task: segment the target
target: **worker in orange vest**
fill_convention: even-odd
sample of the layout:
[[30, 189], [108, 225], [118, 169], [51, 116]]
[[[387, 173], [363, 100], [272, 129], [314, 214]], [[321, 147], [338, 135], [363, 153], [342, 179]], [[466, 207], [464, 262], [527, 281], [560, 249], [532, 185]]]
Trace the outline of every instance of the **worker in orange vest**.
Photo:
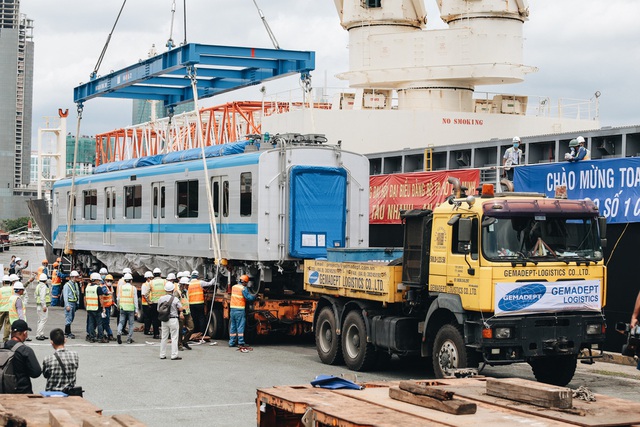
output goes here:
[[112, 307], [115, 305], [114, 298], [115, 300], [113, 285], [114, 280], [112, 274], [106, 274], [103, 279], [102, 288], [103, 293], [99, 296], [101, 306], [103, 309], [102, 321], [103, 319], [103, 330], [110, 342], [115, 340], [110, 324], [110, 320]]
[[47, 258], [42, 261], [42, 265], [37, 269], [37, 275], [39, 278], [41, 274], [46, 274], [49, 279], [51, 277], [49, 273], [48, 262]]
[[245, 347], [244, 332], [246, 320], [245, 313], [246, 301], [252, 301], [256, 300], [256, 296], [251, 294], [248, 290], [247, 287], [249, 283], [249, 275], [242, 275], [239, 280], [239, 283], [233, 286], [231, 291], [230, 308], [230, 328], [229, 333], [230, 337], [229, 342], [229, 347], [235, 347], [237, 343], [239, 347]]
[[194, 332], [196, 333], [200, 332], [204, 336], [205, 334], [206, 322], [204, 310], [204, 288], [212, 286], [215, 282], [215, 278], [210, 281], [206, 281], [198, 279], [198, 271], [194, 270], [191, 274], [191, 278], [188, 289], [189, 302], [189, 306], [194, 324]]

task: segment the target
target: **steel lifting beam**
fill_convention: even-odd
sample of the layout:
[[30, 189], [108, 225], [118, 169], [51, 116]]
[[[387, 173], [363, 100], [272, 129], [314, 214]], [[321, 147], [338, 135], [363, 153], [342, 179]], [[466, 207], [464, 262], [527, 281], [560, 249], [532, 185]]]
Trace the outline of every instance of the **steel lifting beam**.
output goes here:
[[193, 93], [188, 77], [188, 67], [196, 66], [198, 98], [206, 98], [222, 93], [297, 73], [306, 74], [315, 68], [315, 53], [311, 51], [294, 51], [290, 50], [208, 45], [189, 43], [104, 76], [99, 76], [74, 88], [74, 102], [79, 103], [98, 97], [155, 100], [162, 100], [167, 107], [193, 100]]

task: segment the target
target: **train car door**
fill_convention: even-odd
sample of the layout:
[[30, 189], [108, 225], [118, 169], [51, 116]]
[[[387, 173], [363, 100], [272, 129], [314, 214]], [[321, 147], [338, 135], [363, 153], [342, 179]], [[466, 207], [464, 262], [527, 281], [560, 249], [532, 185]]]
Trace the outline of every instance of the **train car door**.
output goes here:
[[160, 247], [164, 246], [163, 237], [161, 230], [162, 221], [165, 217], [165, 199], [166, 195], [164, 182], [156, 182], [152, 184], [152, 199], [150, 237], [150, 246], [156, 247]]
[[105, 190], [105, 211], [104, 216], [103, 239], [103, 245], [114, 245], [113, 232], [114, 225], [113, 223], [116, 218], [116, 192], [115, 187], [106, 187]]
[[[227, 225], [229, 222], [229, 180], [228, 176], [213, 176], [211, 180], [212, 201], [217, 229], [221, 247], [224, 248], [226, 244], [227, 236], [225, 232]], [[213, 236], [210, 240], [210, 249], [213, 249]]]

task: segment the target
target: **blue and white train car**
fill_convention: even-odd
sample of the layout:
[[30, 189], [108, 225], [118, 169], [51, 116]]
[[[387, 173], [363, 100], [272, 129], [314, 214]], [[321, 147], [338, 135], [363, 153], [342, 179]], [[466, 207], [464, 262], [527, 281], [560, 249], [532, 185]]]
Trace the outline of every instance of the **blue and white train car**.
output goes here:
[[[207, 270], [214, 262], [213, 241], [208, 204], [210, 199], [221, 249], [221, 257], [244, 272], [259, 276], [262, 282], [275, 282], [300, 271], [302, 259], [325, 257], [327, 247], [366, 247], [368, 243], [368, 159], [361, 155], [344, 151], [338, 147], [298, 138], [296, 143], [275, 137], [273, 144], [258, 144], [248, 141], [208, 148], [218, 157], [208, 157], [206, 161], [211, 197], [207, 196], [205, 170], [200, 149], [190, 150], [197, 160], [182, 160], [188, 152], [173, 153], [140, 160], [100, 166], [104, 172], [76, 178], [73, 187], [75, 202], [71, 213], [68, 209], [72, 188], [72, 179], [59, 180], [53, 187], [52, 240], [54, 251], [61, 253], [67, 248], [72, 253], [76, 267], [90, 270], [104, 265], [111, 271], [119, 272], [127, 266], [139, 274], [159, 266], [164, 272], [191, 269]], [[238, 154], [222, 155], [227, 150]]]

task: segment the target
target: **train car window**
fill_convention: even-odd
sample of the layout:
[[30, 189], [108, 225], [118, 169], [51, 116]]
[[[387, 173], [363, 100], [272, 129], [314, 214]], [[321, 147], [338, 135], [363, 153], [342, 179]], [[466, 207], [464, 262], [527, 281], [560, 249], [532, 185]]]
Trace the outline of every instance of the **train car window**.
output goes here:
[[223, 216], [228, 218], [229, 214], [229, 181], [224, 181], [223, 184]]
[[87, 190], [83, 191], [83, 219], [88, 220], [93, 220], [97, 219], [97, 190]]
[[142, 202], [142, 185], [135, 185], [133, 186], [125, 186], [124, 188], [125, 218], [130, 219], [137, 219], [141, 218]]
[[198, 188], [198, 180], [192, 180], [188, 181], [183, 181], [177, 182], [177, 209], [176, 213], [178, 218], [191, 218], [198, 217], [198, 203], [199, 199]]
[[252, 210], [251, 211], [252, 203], [252, 175], [250, 172], [246, 172], [240, 174], [240, 216], [242, 217], [251, 216]]
[[165, 186], [161, 186], [160, 189], [160, 216], [161, 218], [165, 218]]
[[214, 181], [212, 187], [212, 194], [214, 213], [215, 217], [218, 218], [219, 216], [219, 200], [220, 192], [219, 183], [218, 181]]
[[108, 190], [107, 189], [105, 196], [105, 202], [106, 200], [105, 207], [105, 215], [106, 219], [110, 219], [111, 209], [111, 192]]
[[152, 217], [157, 220], [158, 214], [159, 196], [157, 187], [153, 187], [153, 194], [152, 213]]

